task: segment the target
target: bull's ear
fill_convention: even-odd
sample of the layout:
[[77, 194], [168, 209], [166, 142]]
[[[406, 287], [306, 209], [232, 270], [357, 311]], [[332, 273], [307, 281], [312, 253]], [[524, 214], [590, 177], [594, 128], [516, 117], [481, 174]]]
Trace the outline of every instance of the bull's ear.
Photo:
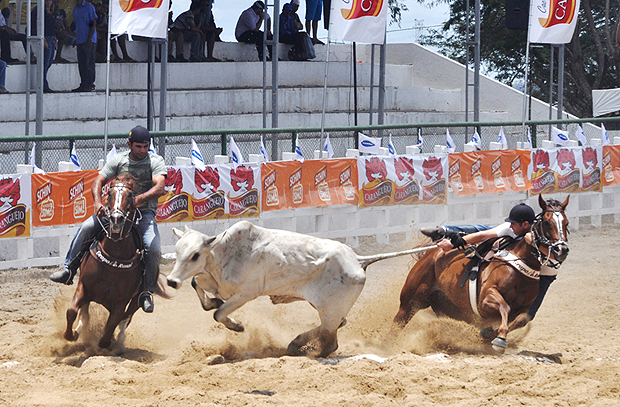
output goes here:
[[204, 236], [203, 239], [203, 243], [205, 246], [209, 246], [216, 238], [216, 236]]
[[179, 229], [175, 228], [173, 228], [173, 233], [179, 240], [185, 233], [185, 232]]

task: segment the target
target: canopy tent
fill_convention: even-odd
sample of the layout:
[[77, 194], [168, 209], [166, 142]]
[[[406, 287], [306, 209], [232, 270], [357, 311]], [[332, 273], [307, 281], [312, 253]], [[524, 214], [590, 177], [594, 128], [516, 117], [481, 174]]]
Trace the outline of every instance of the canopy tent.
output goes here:
[[620, 89], [607, 89], [603, 90], [592, 90], [593, 117], [603, 116], [604, 115], [615, 112], [620, 111]]

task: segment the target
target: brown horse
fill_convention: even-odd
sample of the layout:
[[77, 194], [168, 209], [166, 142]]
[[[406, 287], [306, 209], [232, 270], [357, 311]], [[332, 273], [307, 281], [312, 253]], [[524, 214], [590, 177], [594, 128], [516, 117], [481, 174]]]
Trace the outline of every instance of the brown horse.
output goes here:
[[[73, 341], [77, 340], [80, 330], [89, 323], [89, 303], [93, 301], [102, 305], [110, 312], [99, 347], [108, 348], [111, 344], [116, 327], [120, 325], [120, 332], [116, 342], [122, 346], [125, 336], [125, 329], [129, 325], [132, 315], [139, 309], [138, 290], [142, 280], [143, 266], [138, 243], [132, 232], [132, 226], [136, 224], [139, 212], [134, 206], [133, 190], [136, 180], [130, 175], [126, 174], [117, 177], [111, 184], [104, 205], [96, 215], [106, 235], [99, 241], [95, 241], [81, 263], [79, 280], [71, 305], [66, 313], [67, 325], [64, 336], [66, 340]], [[79, 312], [80, 318], [76, 331], [73, 331], [73, 324]], [[105, 216], [109, 219], [109, 225], [105, 226], [101, 219]]]
[[[538, 295], [539, 285], [539, 273], [543, 265], [557, 267], [568, 256], [567, 233], [568, 220], [564, 212], [569, 200], [568, 196], [563, 203], [553, 200], [546, 201], [539, 195], [539, 204], [542, 210], [533, 223], [531, 231], [526, 234], [524, 238], [511, 244], [481, 265], [478, 278], [463, 288], [461, 283], [469, 272], [468, 267], [470, 260], [464, 251], [456, 249], [444, 253], [441, 249], [430, 250], [423, 255], [410, 271], [400, 296], [400, 308], [394, 320], [398, 326], [404, 327], [417, 312], [430, 306], [436, 314], [443, 315], [477, 325], [482, 328], [499, 323], [498, 329], [483, 329], [484, 339], [491, 340], [495, 349], [506, 347], [506, 337], [509, 331], [525, 326], [529, 322], [528, 311]], [[470, 290], [477, 293], [470, 298]]]

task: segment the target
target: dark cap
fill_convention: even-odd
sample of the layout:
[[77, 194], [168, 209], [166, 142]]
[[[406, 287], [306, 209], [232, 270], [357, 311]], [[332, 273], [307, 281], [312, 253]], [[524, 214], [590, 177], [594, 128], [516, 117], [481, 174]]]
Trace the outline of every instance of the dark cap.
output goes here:
[[522, 203], [513, 207], [510, 212], [508, 217], [504, 220], [507, 222], [514, 223], [520, 223], [526, 221], [533, 224], [535, 217], [535, 213], [533, 209], [529, 206], [523, 203]]
[[292, 11], [292, 7], [290, 3], [285, 3], [283, 7], [283, 10], [288, 10]]
[[255, 2], [252, 7], [259, 8], [259, 9], [264, 11], [265, 7], [265, 6], [264, 2], [259, 0], [260, 1], [255, 1]]
[[132, 142], [143, 143], [147, 143], [151, 141], [151, 137], [149, 131], [144, 127], [139, 125], [135, 127], [129, 132], [129, 141]]

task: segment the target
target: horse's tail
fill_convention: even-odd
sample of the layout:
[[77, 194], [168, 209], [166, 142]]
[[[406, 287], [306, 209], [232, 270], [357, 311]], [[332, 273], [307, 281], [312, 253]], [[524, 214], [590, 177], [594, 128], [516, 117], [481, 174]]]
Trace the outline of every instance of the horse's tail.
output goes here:
[[167, 285], [166, 276], [162, 273], [160, 272], [157, 283], [157, 288], [154, 294], [159, 296], [165, 299], [168, 299], [173, 298], [172, 297], [167, 290]]
[[437, 245], [428, 246], [420, 247], [403, 251], [397, 252], [386, 253], [368, 256], [357, 256], [358, 261], [364, 270], [371, 264], [378, 261], [395, 257], [411, 254], [423, 252], [436, 248], [437, 248]]

